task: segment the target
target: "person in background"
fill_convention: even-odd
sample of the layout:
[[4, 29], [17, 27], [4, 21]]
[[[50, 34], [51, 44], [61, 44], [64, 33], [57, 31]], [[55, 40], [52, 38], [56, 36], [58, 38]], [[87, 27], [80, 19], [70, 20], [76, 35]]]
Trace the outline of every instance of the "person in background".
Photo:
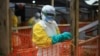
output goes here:
[[34, 17], [32, 17], [28, 20], [27, 24], [28, 22], [28, 26], [33, 26], [35, 23]]
[[34, 17], [31, 17], [28, 21], [28, 25], [32, 26], [33, 25], [39, 21], [40, 21], [40, 13], [38, 12], [36, 12]]
[[[19, 37], [18, 39], [18, 36], [14, 36], [12, 33], [18, 33], [18, 22], [19, 24], [18, 18], [15, 14], [13, 9], [10, 8], [9, 11], [9, 19], [11, 20], [10, 24], [11, 23], [10, 27], [11, 25], [11, 34], [12, 34], [11, 41], [11, 47], [14, 47], [21, 45], [21, 41]], [[14, 48], [10, 48], [12, 49]], [[12, 29], [13, 28], [15, 29]]]
[[9, 9], [10, 17], [12, 21], [11, 20], [12, 27], [18, 27], [18, 19], [16, 15], [14, 13], [13, 9]]
[[[45, 54], [44, 56], [45, 56], [47, 55], [45, 53], [47, 51], [48, 51], [48, 54], [53, 54], [49, 51], [52, 49], [51, 46], [55, 48], [53, 48], [54, 51], [58, 48], [54, 46], [59, 45], [59, 43], [63, 42], [67, 40], [71, 40], [72, 38], [72, 36], [70, 32], [66, 32], [60, 33], [58, 26], [54, 19], [55, 19], [56, 14], [55, 9], [53, 6], [49, 5], [44, 5], [46, 6], [43, 6], [41, 13], [41, 17], [42, 19], [34, 25], [32, 29], [33, 29], [32, 36], [33, 45], [34, 44], [37, 46], [38, 50], [37, 56], [41, 56], [42, 54], [42, 50], [43, 48], [45, 52], [44, 51], [44, 55]], [[59, 56], [55, 54], [53, 55], [51, 56]], [[46, 50], [47, 48], [48, 50]], [[57, 52], [59, 52], [58, 50]]]

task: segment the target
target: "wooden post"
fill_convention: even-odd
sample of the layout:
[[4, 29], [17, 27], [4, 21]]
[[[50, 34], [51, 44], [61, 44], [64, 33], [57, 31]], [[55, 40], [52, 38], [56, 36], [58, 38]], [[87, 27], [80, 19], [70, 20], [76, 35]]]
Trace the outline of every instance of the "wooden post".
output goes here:
[[10, 38], [9, 30], [10, 32], [9, 28], [10, 30], [9, 23], [9, 9], [8, 11], [9, 7], [9, 0], [0, 0], [0, 54], [1, 52], [0, 56], [7, 56], [7, 55], [10, 51], [10, 46], [9, 41], [10, 43], [9, 36]]
[[79, 0], [71, 0], [70, 5], [70, 13], [72, 22], [71, 23], [71, 31], [72, 29], [71, 33], [72, 31], [73, 40], [73, 44], [72, 48], [73, 46], [72, 50], [73, 49], [71, 53], [73, 54], [70, 56], [78, 56], [78, 48], [77, 50], [78, 46], [78, 42], [79, 32], [79, 23], [78, 25], [79, 19]]
[[51, 0], [51, 5], [54, 6], [54, 0]]
[[99, 22], [98, 27], [98, 36], [99, 34], [98, 43], [98, 50], [97, 48], [98, 52], [98, 56], [100, 56], [100, 0], [99, 1], [99, 8], [98, 19]]

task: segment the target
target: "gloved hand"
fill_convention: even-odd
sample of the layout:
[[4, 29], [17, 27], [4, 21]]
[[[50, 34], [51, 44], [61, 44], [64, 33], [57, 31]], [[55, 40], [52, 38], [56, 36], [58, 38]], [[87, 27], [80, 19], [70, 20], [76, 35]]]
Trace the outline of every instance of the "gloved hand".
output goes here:
[[72, 36], [70, 32], [64, 32], [64, 33], [56, 35], [51, 37], [52, 39], [52, 44], [54, 44], [65, 41], [65, 40], [69, 40], [73, 37]]

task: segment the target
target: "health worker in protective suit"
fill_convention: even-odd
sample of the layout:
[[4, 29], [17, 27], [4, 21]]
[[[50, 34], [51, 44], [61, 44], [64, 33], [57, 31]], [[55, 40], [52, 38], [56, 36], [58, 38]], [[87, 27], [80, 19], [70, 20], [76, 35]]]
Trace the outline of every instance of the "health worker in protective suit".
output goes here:
[[[41, 16], [42, 20], [35, 24], [33, 28], [32, 39], [33, 43], [38, 47], [38, 55], [36, 56], [41, 56], [42, 55], [42, 51], [41, 52], [42, 48], [45, 52], [44, 52], [43, 52], [45, 55], [45, 56], [47, 55], [45, 53], [47, 50], [48, 52], [48, 54], [52, 54], [50, 51], [52, 49], [51, 46], [55, 48], [53, 48], [54, 50], [58, 48], [54, 46], [56, 45], [60, 45], [56, 43], [64, 42], [66, 40], [70, 40], [72, 37], [71, 33], [69, 32], [60, 33], [58, 26], [54, 19], [55, 19], [56, 14], [55, 9], [54, 7], [49, 5], [45, 5], [45, 7], [44, 5], [41, 12]], [[58, 56], [59, 55], [55, 55], [53, 56]], [[48, 50], [45, 49], [48, 48]], [[50, 55], [52, 56], [54, 55]]]

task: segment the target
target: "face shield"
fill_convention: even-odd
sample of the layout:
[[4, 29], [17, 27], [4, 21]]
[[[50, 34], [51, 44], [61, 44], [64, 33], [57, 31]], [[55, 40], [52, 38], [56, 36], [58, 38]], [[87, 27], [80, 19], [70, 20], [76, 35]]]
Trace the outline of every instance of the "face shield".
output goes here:
[[55, 14], [53, 14], [47, 13], [45, 17], [46, 17], [45, 20], [47, 22], [52, 22], [55, 18]]

